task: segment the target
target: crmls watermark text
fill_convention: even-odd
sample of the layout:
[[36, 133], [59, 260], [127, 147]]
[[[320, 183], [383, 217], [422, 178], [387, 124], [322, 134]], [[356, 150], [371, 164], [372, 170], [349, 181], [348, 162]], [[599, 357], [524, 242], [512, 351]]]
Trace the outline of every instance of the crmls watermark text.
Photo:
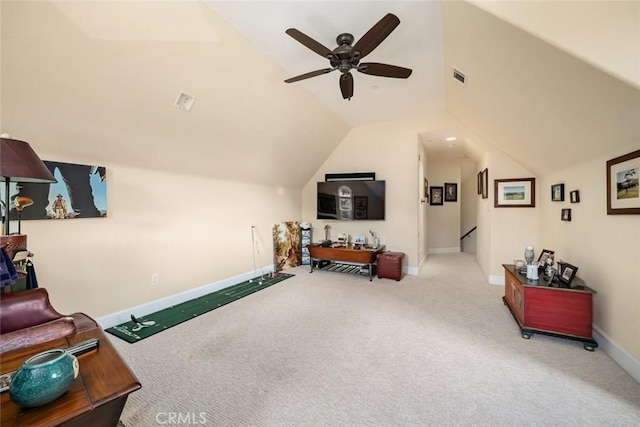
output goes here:
[[156, 414], [156, 422], [161, 425], [204, 425], [207, 421], [206, 417], [206, 413], [202, 412], [198, 413], [192, 412], [188, 413], [176, 412], [160, 412]]

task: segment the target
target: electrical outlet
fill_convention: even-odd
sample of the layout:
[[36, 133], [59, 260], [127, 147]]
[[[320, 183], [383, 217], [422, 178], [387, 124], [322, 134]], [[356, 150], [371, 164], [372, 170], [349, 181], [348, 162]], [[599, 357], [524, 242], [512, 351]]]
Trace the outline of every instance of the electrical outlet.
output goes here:
[[156, 286], [159, 285], [159, 274], [157, 273], [153, 273], [151, 276], [151, 284], [152, 286]]

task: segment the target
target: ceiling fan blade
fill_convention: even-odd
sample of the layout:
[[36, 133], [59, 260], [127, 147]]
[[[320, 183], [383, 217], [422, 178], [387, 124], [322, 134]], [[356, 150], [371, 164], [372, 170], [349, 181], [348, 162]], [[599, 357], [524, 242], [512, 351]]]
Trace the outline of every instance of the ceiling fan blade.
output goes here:
[[320, 55], [326, 58], [333, 56], [332, 51], [320, 43], [305, 34], [294, 28], [290, 28], [286, 30], [286, 34], [290, 35], [293, 38], [308, 48]]
[[408, 78], [412, 74], [412, 70], [407, 68], [391, 65], [379, 63], [361, 63], [357, 69], [361, 73], [378, 76], [396, 78]]
[[323, 69], [310, 72], [297, 76], [284, 80], [284, 82], [289, 83], [295, 82], [306, 79], [324, 74], [326, 74], [336, 69], [334, 68], [325, 68], [327, 69]]
[[353, 96], [354, 88], [353, 78], [352, 73], [348, 72], [341, 75], [340, 80], [340, 86], [343, 98], [344, 99], [349, 99]]
[[360, 58], [364, 57], [370, 53], [399, 25], [400, 21], [398, 17], [390, 13], [389, 13], [379, 21], [363, 36], [356, 43], [353, 47], [353, 51], [360, 52]]

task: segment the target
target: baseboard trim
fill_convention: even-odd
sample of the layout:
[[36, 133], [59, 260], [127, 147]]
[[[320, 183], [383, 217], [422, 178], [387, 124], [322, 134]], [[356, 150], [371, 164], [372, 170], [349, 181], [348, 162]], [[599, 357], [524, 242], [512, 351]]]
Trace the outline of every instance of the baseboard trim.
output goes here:
[[601, 330], [594, 324], [593, 327], [593, 336], [598, 344], [599, 348], [609, 355], [616, 363], [639, 383], [640, 383], [640, 361], [618, 345], [612, 340]]
[[496, 285], [504, 286], [505, 282], [505, 280], [504, 275], [490, 275], [488, 279], [489, 283], [489, 284]]
[[429, 249], [428, 253], [431, 254], [437, 254], [452, 253], [456, 253], [461, 252], [460, 247], [451, 247], [447, 248], [437, 248]]
[[407, 267], [406, 272], [409, 275], [415, 275], [415, 276], [419, 275], [419, 267]]
[[[162, 310], [171, 306], [185, 302], [226, 288], [248, 280], [256, 276], [256, 272], [252, 270], [248, 272], [199, 287], [152, 301], [98, 318], [96, 320], [100, 326], [104, 329], [129, 321], [132, 314], [137, 317], [141, 317]], [[274, 270], [272, 265], [261, 268], [263, 269], [259, 270], [264, 274], [270, 273]]]

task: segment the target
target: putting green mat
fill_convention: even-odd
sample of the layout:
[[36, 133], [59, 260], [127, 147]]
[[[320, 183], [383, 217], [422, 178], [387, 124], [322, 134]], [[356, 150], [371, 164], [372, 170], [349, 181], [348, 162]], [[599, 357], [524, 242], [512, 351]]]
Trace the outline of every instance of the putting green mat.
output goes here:
[[141, 324], [137, 324], [132, 320], [113, 327], [107, 328], [106, 331], [130, 343], [134, 343], [193, 318], [234, 301], [287, 279], [293, 276], [292, 274], [280, 273], [275, 273], [272, 278], [268, 275], [260, 276], [241, 283], [167, 308], [137, 319]]

